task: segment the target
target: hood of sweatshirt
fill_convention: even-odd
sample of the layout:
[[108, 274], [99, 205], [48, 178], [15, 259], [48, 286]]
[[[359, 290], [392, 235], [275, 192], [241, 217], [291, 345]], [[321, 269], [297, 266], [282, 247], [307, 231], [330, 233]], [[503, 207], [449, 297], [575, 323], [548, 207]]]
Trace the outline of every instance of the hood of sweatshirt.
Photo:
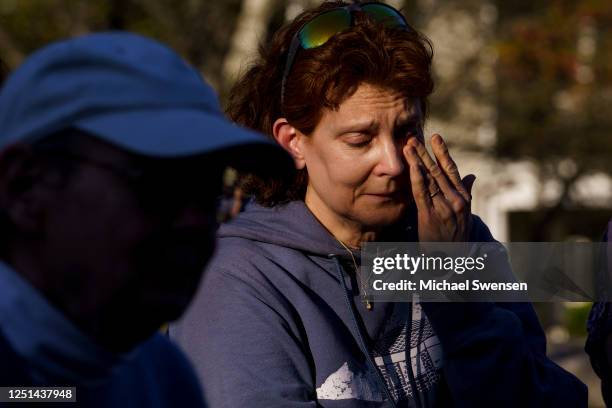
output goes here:
[[[231, 221], [221, 226], [218, 232], [218, 237], [237, 237], [294, 249], [309, 254], [327, 257], [334, 255], [341, 257], [347, 257], [347, 251], [331, 233], [325, 228], [308, 208], [303, 201], [293, 201], [284, 205], [272, 207], [264, 207], [254, 203], [249, 203], [246, 209]], [[417, 241], [416, 222], [411, 220], [416, 217], [416, 210], [409, 209], [407, 217], [395, 226], [387, 229], [386, 234], [378, 241], [391, 241], [395, 240], [408, 241]], [[359, 256], [359, 250], [353, 254]]]
[[[282, 299], [291, 299], [291, 306], [299, 305], [300, 320], [310, 334], [309, 351], [317, 365], [315, 386], [318, 401], [327, 400], [337, 404], [344, 400], [347, 404], [338, 406], [358, 406], [360, 400], [367, 401], [368, 406], [395, 406], [391, 395], [390, 384], [379, 369], [394, 346], [406, 341], [407, 325], [412, 325], [412, 319], [407, 324], [406, 315], [415, 319], [415, 327], [423, 327], [424, 333], [432, 332], [419, 311], [412, 311], [411, 304], [405, 304], [396, 309], [393, 303], [379, 304], [371, 311], [367, 311], [353, 269], [352, 256], [319, 221], [302, 201], [294, 201], [281, 206], [265, 207], [252, 203], [233, 220], [221, 226], [217, 235], [221, 240], [237, 238], [263, 244], [256, 246], [272, 264], [251, 253], [251, 262], [257, 263], [263, 280], [272, 284]], [[406, 242], [412, 229], [405, 220], [392, 228], [387, 228], [379, 240], [391, 241], [400, 234]], [[233, 241], [231, 253], [243, 259], [250, 254], [239, 252], [239, 241]], [[330, 276], [317, 275], [317, 269], [312, 269], [315, 263]], [[439, 361], [440, 357], [432, 351], [431, 361]], [[353, 256], [359, 264], [360, 251], [354, 251]], [[343, 389], [351, 390], [342, 399], [337, 395], [344, 393]], [[334, 349], [336, 343], [346, 344], [341, 348]], [[353, 353], [359, 349], [363, 358]], [[423, 393], [433, 393], [433, 387]], [[328, 321], [333, 321], [332, 326], [328, 326]], [[329, 349], [335, 350], [330, 356]]]

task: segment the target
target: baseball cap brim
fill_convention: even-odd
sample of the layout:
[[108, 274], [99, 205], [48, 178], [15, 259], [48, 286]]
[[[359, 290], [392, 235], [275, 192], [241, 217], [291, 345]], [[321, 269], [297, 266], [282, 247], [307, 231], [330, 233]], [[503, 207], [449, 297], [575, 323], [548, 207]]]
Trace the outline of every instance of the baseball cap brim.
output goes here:
[[91, 133], [112, 144], [136, 154], [157, 158], [176, 158], [208, 154], [220, 154], [228, 165], [244, 171], [260, 173], [295, 171], [294, 165], [289, 155], [275, 143], [261, 135], [232, 123], [219, 115], [200, 110], [174, 109], [156, 109], [105, 113], [75, 122], [75, 127]]

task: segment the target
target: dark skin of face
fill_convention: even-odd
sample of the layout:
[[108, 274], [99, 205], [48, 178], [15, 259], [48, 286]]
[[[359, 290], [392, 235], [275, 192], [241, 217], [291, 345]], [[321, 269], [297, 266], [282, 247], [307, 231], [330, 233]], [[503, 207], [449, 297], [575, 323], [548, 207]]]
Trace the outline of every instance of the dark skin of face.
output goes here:
[[[139, 169], [144, 166], [138, 158], [96, 139], [90, 138], [79, 143], [78, 153], [92, 160], [77, 160], [67, 175], [25, 146], [14, 146], [0, 154], [0, 203], [15, 229], [3, 258], [83, 331], [107, 349], [118, 352], [128, 351], [153, 333], [163, 324], [180, 316], [196, 291], [201, 273], [214, 248], [215, 215], [214, 210], [215, 193], [220, 185], [220, 176], [206, 165], [206, 156], [194, 161], [192, 166], [177, 165], [178, 161], [149, 161], [145, 167], [153, 176], [137, 185], [109, 167]], [[207, 188], [207, 194], [190, 197], [199, 188]]]

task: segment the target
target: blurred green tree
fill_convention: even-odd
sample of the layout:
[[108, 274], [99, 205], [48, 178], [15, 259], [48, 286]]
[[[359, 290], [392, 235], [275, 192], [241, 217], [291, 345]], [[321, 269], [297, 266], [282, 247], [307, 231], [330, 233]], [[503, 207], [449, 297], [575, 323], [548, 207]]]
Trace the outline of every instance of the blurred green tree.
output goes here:
[[612, 175], [612, 3], [605, 0], [591, 0], [580, 2], [557, 0], [543, 3], [521, 0], [512, 2], [497, 1], [500, 17], [498, 27], [498, 80], [497, 99], [498, 119], [497, 123], [498, 137], [493, 153], [501, 160], [529, 159], [538, 166], [540, 180], [554, 180], [561, 186], [558, 200], [543, 211], [533, 227], [534, 239], [539, 240], [538, 231], [544, 235], [545, 226], [562, 211], [575, 205], [571, 195], [575, 184], [583, 176], [599, 172]]
[[106, 30], [129, 30], [156, 38], [172, 47], [203, 72], [204, 76], [215, 85], [221, 84], [223, 62], [243, 0], [206, 1], [194, 0], [175, 1], [171, 0], [119, 0], [97, 1], [63, 0], [0, 0], [0, 54], [10, 68], [14, 68], [31, 52], [52, 41], [93, 31]]

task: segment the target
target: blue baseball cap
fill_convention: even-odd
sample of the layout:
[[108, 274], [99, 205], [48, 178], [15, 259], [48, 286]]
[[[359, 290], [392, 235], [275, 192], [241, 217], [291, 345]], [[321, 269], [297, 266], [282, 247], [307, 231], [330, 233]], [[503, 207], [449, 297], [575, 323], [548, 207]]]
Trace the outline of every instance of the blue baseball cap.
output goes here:
[[189, 156], [222, 151], [249, 162], [251, 167], [264, 166], [271, 161], [261, 155], [271, 155], [287, 165], [288, 155], [273, 142], [261, 135], [238, 126], [225, 119], [214, 91], [202, 78], [199, 72], [185, 62], [171, 49], [153, 40], [128, 32], [107, 32], [87, 35], [51, 44], [34, 53], [10, 76], [0, 90], [0, 149], [15, 143], [35, 141], [62, 129], [72, 127], [85, 131], [125, 150], [145, 156], [164, 158]]

